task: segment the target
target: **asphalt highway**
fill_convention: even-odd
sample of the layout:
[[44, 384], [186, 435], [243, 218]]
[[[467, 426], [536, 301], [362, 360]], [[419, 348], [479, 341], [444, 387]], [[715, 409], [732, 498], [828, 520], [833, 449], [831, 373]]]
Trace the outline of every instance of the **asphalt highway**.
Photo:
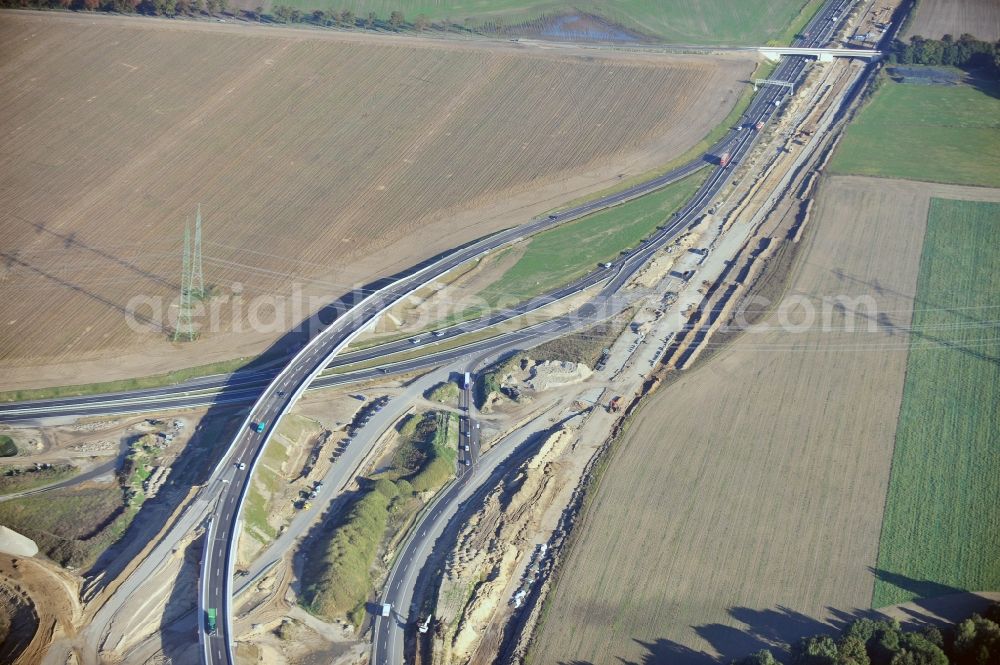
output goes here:
[[429, 508], [420, 524], [413, 528], [413, 534], [400, 550], [387, 581], [381, 602], [389, 604], [392, 610], [388, 618], [374, 617], [372, 664], [379, 665], [404, 662], [404, 638], [407, 625], [417, 617], [410, 617], [416, 582], [425, 562], [432, 553], [463, 504], [498, 478], [521, 463], [542, 442], [536, 431], [546, 428], [548, 414], [539, 417], [514, 434], [502, 440], [441, 494]]
[[[376, 665], [393, 665], [404, 662], [404, 636], [407, 625], [417, 617], [412, 616], [414, 587], [421, 571], [447, 524], [456, 515], [460, 505], [494, 477], [497, 470], [509, 469], [510, 452], [516, 448], [522, 437], [510, 437], [511, 441], [503, 441], [483, 459], [479, 459], [474, 473], [462, 475], [438, 504], [413, 526], [415, 536], [405, 545], [386, 581], [382, 602], [390, 604], [394, 611], [389, 619], [377, 618], [373, 633], [372, 662]], [[731, 177], [729, 169], [720, 167], [715, 169], [690, 202], [656, 233], [627, 255], [595, 301], [613, 297], [630, 278], [667, 242], [694, 224]], [[786, 89], [779, 86], [765, 86], [754, 99], [741, 120], [740, 127], [729, 134], [723, 148], [731, 153], [730, 168], [741, 163], [755, 143], [757, 122], [767, 124], [778, 108]], [[852, 0], [831, 0], [821, 9], [803, 31], [810, 36], [797, 39], [794, 46], [817, 46], [830, 41]], [[791, 57], [783, 60], [771, 76], [773, 80], [796, 82], [805, 67], [804, 57]], [[565, 317], [565, 328], [577, 328], [572, 317]], [[554, 319], [551, 324], [560, 326], [560, 319]]]
[[[702, 167], [704, 161], [698, 160], [672, 172], [622, 191], [499, 233], [457, 250], [431, 264], [415, 270], [362, 300], [311, 339], [267, 386], [251, 409], [238, 434], [220, 463], [220, 468], [231, 465], [237, 468], [229, 487], [224, 487], [213, 525], [213, 540], [205, 550], [202, 563], [202, 614], [210, 608], [218, 610], [218, 629], [212, 634], [202, 631], [206, 663], [234, 663], [231, 606], [235, 550], [240, 530], [240, 513], [248, 483], [268, 437], [276, 423], [335, 356], [384, 311], [418, 288], [471, 259], [552, 226], [622, 202], [658, 188]], [[658, 234], [657, 242], [647, 241], [640, 250], [622, 260], [612, 284], [622, 284], [641, 264], [639, 256], [648, 256], [671, 237], [693, 222], [705, 200], [709, 200], [729, 177], [720, 166], [709, 179], [712, 187], [703, 187], [686, 213]], [[734, 162], [746, 152], [754, 137], [746, 128], [730, 131], [720, 144], [723, 150], [735, 142], [738, 152], [732, 156]], [[761, 98], [774, 97], [781, 88], [769, 87], [756, 96], [750, 108], [760, 107]], [[773, 110], [765, 107], [760, 117], [769, 117]]]
[[[117, 393], [58, 398], [0, 405], [0, 422], [15, 422], [55, 416], [76, 416], [150, 412], [215, 404], [249, 403], [257, 399], [279, 372], [271, 368], [226, 375], [199, 377], [176, 385]], [[327, 364], [332, 367], [370, 360], [397, 352], [442, 342], [462, 334], [488, 328], [585, 289], [617, 274], [619, 286], [629, 271], [622, 269], [624, 263], [633, 263], [652, 253], [643, 249], [658, 244], [671, 230], [664, 228], [630, 256], [615, 262], [610, 268], [601, 268], [558, 290], [489, 316], [423, 335], [416, 344], [403, 340], [365, 350], [338, 355]], [[710, 165], [705, 159], [697, 159], [668, 173], [615, 194], [562, 211], [520, 227], [516, 227], [486, 239], [452, 255], [459, 263], [492, 247], [498, 247], [550, 227], [623, 202], [650, 192], [686, 177]], [[785, 95], [785, 88], [772, 86], [761, 89], [741, 120], [742, 130], [734, 129], [709, 149], [707, 155], [717, 155], [727, 150], [731, 152], [731, 166], [738, 164], [752, 143], [755, 123], [768, 121], [774, 111], [774, 103]], [[852, 0], [830, 0], [803, 31], [811, 36], [795, 40], [794, 46], [818, 47], [829, 41], [838, 24], [830, 19], [843, 17]], [[685, 210], [672, 219], [674, 225], [697, 214], [727, 180], [726, 170], [717, 168]], [[794, 82], [802, 71], [806, 59], [802, 57], [785, 57], [772, 75], [772, 79]]]
[[[16, 403], [0, 406], [0, 422], [26, 421], [59, 416], [66, 417], [152, 412], [217, 404], [252, 403], [275, 377], [275, 371], [256, 371], [235, 381], [225, 375], [202, 378], [180, 385], [90, 396], [71, 397]], [[551, 292], [490, 315], [417, 336], [337, 356], [326, 367], [335, 368], [384, 357], [400, 352], [431, 348], [463, 335], [493, 327], [578, 293], [611, 278], [620, 269], [620, 261], [608, 268], [601, 267], [573, 282]], [[349, 374], [318, 377], [309, 388], [322, 388], [375, 377], [383, 373], [379, 370], [366, 370]], [[419, 368], [434, 366], [434, 362], [417, 364]], [[430, 351], [430, 357], [436, 358], [440, 355]]]
[[[198, 378], [171, 386], [97, 395], [58, 398], [0, 405], [0, 422], [14, 422], [54, 416], [71, 416], [149, 412], [214, 404], [252, 402], [274, 380], [278, 370], [263, 369], [234, 375], [217, 375]], [[686, 208], [672, 218], [671, 222], [644, 242], [640, 248], [606, 268], [602, 267], [557, 290], [488, 316], [422, 335], [416, 341], [402, 340], [364, 350], [331, 356], [326, 366], [335, 367], [371, 360], [401, 351], [414, 349], [446, 341], [459, 335], [491, 327], [567, 297], [617, 275], [608, 289], [616, 289], [631, 276], [631, 271], [622, 268], [643, 262], [667, 238], [674, 237], [678, 229], [693, 222], [728, 179], [728, 169], [716, 168]], [[698, 159], [660, 176], [627, 189], [497, 234], [453, 253], [440, 263], [437, 276], [474, 257], [556, 225], [629, 200], [663, 187], [709, 166], [707, 159]], [[730, 151], [730, 169], [738, 164], [754, 142], [757, 122], [767, 124], [787, 90], [777, 86], [765, 86], [755, 97], [739, 124], [708, 150], [707, 157]], [[817, 46], [828, 42], [836, 27], [831, 17], [841, 16], [851, 0], [831, 0], [805, 30], [812, 37], [796, 40], [794, 46]], [[770, 78], [794, 83], [804, 67], [806, 57], [788, 57], [781, 62]], [[412, 278], [405, 277], [392, 285], [412, 285]], [[429, 281], [434, 276], [427, 274], [423, 281]]]
[[[203, 556], [199, 608], [204, 659], [208, 664], [234, 663], [231, 606], [235, 549], [240, 530], [240, 512], [251, 476], [265, 444], [276, 423], [310, 385], [333, 385], [384, 373], [379, 369], [316, 380], [319, 375], [346, 346], [394, 303], [465, 262], [553, 226], [648, 193], [707, 166], [701, 158], [671, 172], [628, 189], [501, 232], [454, 251], [432, 263], [418, 267], [354, 305], [316, 335], [276, 374], [269, 372], [247, 376], [246, 383], [235, 383], [228, 377], [206, 377], [181, 386], [133, 392], [126, 395], [51, 399], [40, 405], [33, 416], [74, 413], [104, 413], [124, 405], [129, 411], [187, 406], [228, 401], [254, 402], [241, 428], [212, 476], [218, 496]], [[607, 280], [597, 303], [586, 305], [575, 313], [525, 330], [504, 334], [502, 344], [515, 344], [584, 327], [608, 310], [618, 290], [658, 249], [696, 222], [731, 176], [728, 168], [716, 167], [689, 205], [642, 245], [614, 263], [550, 295], [571, 294]], [[730, 169], [741, 163], [756, 139], [755, 123], [769, 121], [786, 90], [776, 86], [766, 86], [755, 96], [739, 129], [733, 129], [711, 149], [713, 153], [731, 152]], [[807, 41], [797, 40], [796, 46], [809, 46], [827, 41], [836, 26], [831, 19], [849, 0], [831, 0], [810, 24], [812, 37]], [[785, 58], [772, 75], [776, 79], [795, 82], [804, 67], [803, 57]], [[437, 365], [474, 353], [474, 345], [431, 355]], [[217, 609], [219, 628], [211, 635], [204, 629], [206, 609]], [[25, 417], [24, 404], [0, 409], [0, 420]], [[394, 364], [393, 372], [428, 366], [428, 358]], [[463, 479], [477, 477], [478, 445], [474, 454], [470, 442], [471, 473], [463, 473]], [[359, 354], [374, 353], [373, 359], [389, 352], [383, 347], [343, 357], [357, 363]], [[400, 603], [396, 613], [405, 622], [410, 607]], [[525, 312], [528, 304], [512, 309], [507, 319]], [[483, 342], [482, 349], [496, 348], [497, 339]], [[205, 394], [226, 385], [231, 386], [221, 395]], [[408, 341], [402, 341], [403, 348], [414, 348]]]

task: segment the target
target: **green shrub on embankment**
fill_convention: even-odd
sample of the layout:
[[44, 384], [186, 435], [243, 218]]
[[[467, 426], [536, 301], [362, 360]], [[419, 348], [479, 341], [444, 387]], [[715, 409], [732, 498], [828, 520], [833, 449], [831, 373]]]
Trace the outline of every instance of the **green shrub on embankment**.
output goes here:
[[401, 444], [396, 451], [390, 468], [370, 480], [326, 539], [321, 537], [314, 545], [304, 575], [302, 604], [311, 612], [327, 620], [346, 617], [357, 626], [364, 619], [365, 605], [374, 590], [373, 569], [388, 537], [396, 535], [401, 525], [408, 524], [422, 505], [418, 494], [439, 489], [454, 475], [457, 454], [458, 420], [453, 413], [430, 412], [407, 418], [400, 427]]
[[303, 598], [304, 604], [309, 611], [328, 620], [343, 617], [365, 603], [372, 589], [370, 572], [386, 527], [391, 499], [389, 485], [394, 491], [395, 485], [390, 481], [386, 481], [362, 494], [353, 504], [344, 519], [334, 530], [323, 548], [322, 559], [307, 566]]
[[423, 442], [424, 459], [419, 471], [407, 478], [416, 492], [424, 492], [438, 489], [454, 475], [457, 455], [458, 419], [454, 414], [440, 412], [432, 414], [435, 425], [432, 437]]
[[17, 446], [16, 445], [12, 438], [6, 435], [0, 435], [0, 457], [9, 457], [16, 456], [18, 452]]

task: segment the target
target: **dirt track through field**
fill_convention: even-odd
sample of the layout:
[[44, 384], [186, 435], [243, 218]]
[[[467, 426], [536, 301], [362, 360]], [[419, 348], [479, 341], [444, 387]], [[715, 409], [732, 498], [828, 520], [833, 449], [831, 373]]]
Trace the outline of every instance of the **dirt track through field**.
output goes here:
[[963, 34], [968, 33], [982, 40], [991, 41], [1000, 39], [1000, 4], [995, 0], [922, 0], [916, 11], [916, 15], [908, 31], [907, 36], [918, 35], [930, 38], [940, 38], [946, 34], [951, 34], [956, 40]]
[[[532, 662], [660, 662], [685, 665], [725, 662], [760, 649], [826, 630], [835, 613], [870, 607], [880, 527], [909, 342], [903, 328], [910, 322], [929, 196], [940, 190], [968, 193], [971, 189], [858, 178], [832, 178], [825, 182], [790, 280], [788, 296], [816, 306], [816, 322], [799, 333], [780, 329], [781, 311], [767, 315], [768, 332], [747, 333], [673, 384], [653, 395], [620, 443], [581, 526], [558, 583]], [[846, 312], [854, 312], [854, 332], [846, 332], [845, 312], [831, 307], [830, 332], [822, 331], [821, 298], [844, 295]], [[792, 310], [785, 310], [785, 321], [796, 324], [804, 321]]]
[[[179, 289], [183, 224], [201, 202], [204, 216], [205, 279], [227, 297], [240, 293], [246, 309], [256, 294], [289, 295], [294, 281], [325, 302], [359, 284], [476, 237], [525, 220], [564, 201], [660, 164], [694, 144], [727, 114], [754, 63], [745, 59], [680, 57], [655, 59], [520, 51], [513, 45], [484, 46], [337, 35], [317, 30], [286, 30], [172, 21], [5, 12], [0, 23], [0, 93], [7, 104], [0, 125], [0, 220], [4, 235], [0, 295], [6, 304], [0, 339], [0, 363], [13, 368], [6, 379], [20, 386], [111, 378], [101, 359], [114, 355], [120, 375], [156, 371], [253, 353], [296, 321], [289, 304], [275, 324], [270, 306], [256, 312], [265, 326], [250, 331], [253, 312], [233, 317], [228, 303], [220, 307], [221, 332], [181, 349], [167, 344], [165, 332], [134, 333], [126, 324], [126, 312], [134, 295], [166, 299], [158, 320], [168, 319]], [[61, 373], [17, 369], [39, 363], [63, 363]], [[242, 321], [242, 331], [234, 331], [229, 319]]]

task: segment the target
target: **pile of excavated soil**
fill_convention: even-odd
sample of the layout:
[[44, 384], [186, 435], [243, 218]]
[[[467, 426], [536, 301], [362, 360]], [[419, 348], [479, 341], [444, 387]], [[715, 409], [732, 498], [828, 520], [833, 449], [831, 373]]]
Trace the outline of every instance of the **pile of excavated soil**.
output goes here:
[[570, 429], [560, 429], [548, 436], [538, 452], [520, 466], [515, 474], [502, 482], [490, 493], [481, 509], [469, 519], [447, 561], [434, 615], [449, 629], [450, 636], [437, 646], [441, 651], [438, 662], [447, 663], [467, 662], [476, 649], [496, 612], [500, 609], [518, 562], [529, 550], [526, 534], [550, 504], [556, 490], [551, 463], [559, 458], [575, 436]]
[[540, 392], [553, 388], [579, 383], [589, 378], [592, 372], [587, 366], [580, 363], [557, 361], [546, 361], [535, 365], [532, 369], [531, 378], [528, 384], [533, 390]]
[[7, 663], [13, 663], [26, 649], [36, 634], [39, 624], [39, 620], [31, 599], [23, 589], [16, 585], [0, 581], [0, 662]]
[[78, 580], [49, 561], [0, 554], [0, 663], [10, 663], [14, 665], [35, 665], [41, 662], [53, 641], [75, 635], [75, 624], [80, 620], [79, 589]]

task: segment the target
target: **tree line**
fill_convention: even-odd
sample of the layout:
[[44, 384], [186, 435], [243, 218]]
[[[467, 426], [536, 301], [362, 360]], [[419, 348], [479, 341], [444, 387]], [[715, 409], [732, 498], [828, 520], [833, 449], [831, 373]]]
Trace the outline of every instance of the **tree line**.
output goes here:
[[[969, 618], [943, 630], [931, 626], [915, 631], [903, 630], [897, 621], [862, 619], [852, 622], [838, 638], [822, 635], [805, 638], [792, 649], [791, 665], [995, 665], [1000, 662], [1000, 603], [994, 603], [982, 615], [974, 614]], [[778, 665], [770, 650], [762, 650], [750, 656], [733, 662], [733, 665]]]
[[199, 14], [212, 16], [229, 11], [228, 0], [0, 0], [0, 7], [15, 8], [56, 9], [87, 11], [100, 11], [122, 13], [139, 13], [149, 15], [171, 16], [184, 15], [194, 16]]
[[377, 29], [388, 29], [396, 31], [408, 28], [423, 31], [432, 25], [425, 15], [418, 16], [413, 22], [408, 22], [402, 11], [392, 11], [386, 19], [381, 18], [374, 12], [369, 12], [364, 16], [359, 16], [350, 10], [315, 10], [311, 12], [304, 12], [290, 5], [279, 4], [274, 6], [270, 15], [262, 14], [263, 10], [258, 8], [257, 18], [266, 18], [283, 23], [307, 23], [327, 27]]
[[940, 65], [957, 67], [965, 69], [991, 69], [995, 72], [1000, 72], [1000, 41], [994, 43], [980, 40], [969, 34], [964, 34], [956, 40], [952, 35], [945, 35], [939, 40], [914, 35], [907, 43], [896, 39], [892, 44], [889, 56], [889, 62], [899, 64]]
[[[422, 31], [431, 27], [444, 28], [456, 28], [446, 19], [443, 25], [435, 25], [423, 14], [410, 21], [406, 20], [403, 11], [392, 11], [387, 18], [381, 18], [374, 11], [360, 17], [350, 10], [318, 10], [306, 12], [290, 5], [278, 4], [273, 6], [269, 15], [261, 3], [253, 9], [233, 12], [234, 16], [256, 21], [268, 20], [283, 23], [308, 23], [325, 27], [377, 29], [398, 31], [406, 29]], [[83, 11], [102, 11], [128, 14], [133, 13], [171, 17], [181, 15], [193, 16], [202, 15], [213, 16], [230, 12], [228, 0], [0, 0], [0, 7], [7, 8], [57, 9]]]
[[469, 17], [462, 26], [445, 17], [440, 23], [433, 22], [425, 15], [421, 14], [409, 21], [402, 11], [393, 11], [385, 18], [372, 11], [359, 15], [349, 9], [304, 11], [288, 4], [275, 4], [267, 14], [262, 3], [251, 9], [230, 10], [228, 0], [0, 0], [0, 7], [7, 8], [56, 9], [79, 11], [99, 11], [129, 14], [133, 13], [167, 17], [229, 14], [235, 17], [253, 21], [284, 23], [300, 23], [347, 29], [355, 29], [423, 32], [429, 29], [454, 32], [505, 34], [513, 29], [544, 23], [547, 17], [515, 25], [508, 25], [498, 18], [476, 26]]

